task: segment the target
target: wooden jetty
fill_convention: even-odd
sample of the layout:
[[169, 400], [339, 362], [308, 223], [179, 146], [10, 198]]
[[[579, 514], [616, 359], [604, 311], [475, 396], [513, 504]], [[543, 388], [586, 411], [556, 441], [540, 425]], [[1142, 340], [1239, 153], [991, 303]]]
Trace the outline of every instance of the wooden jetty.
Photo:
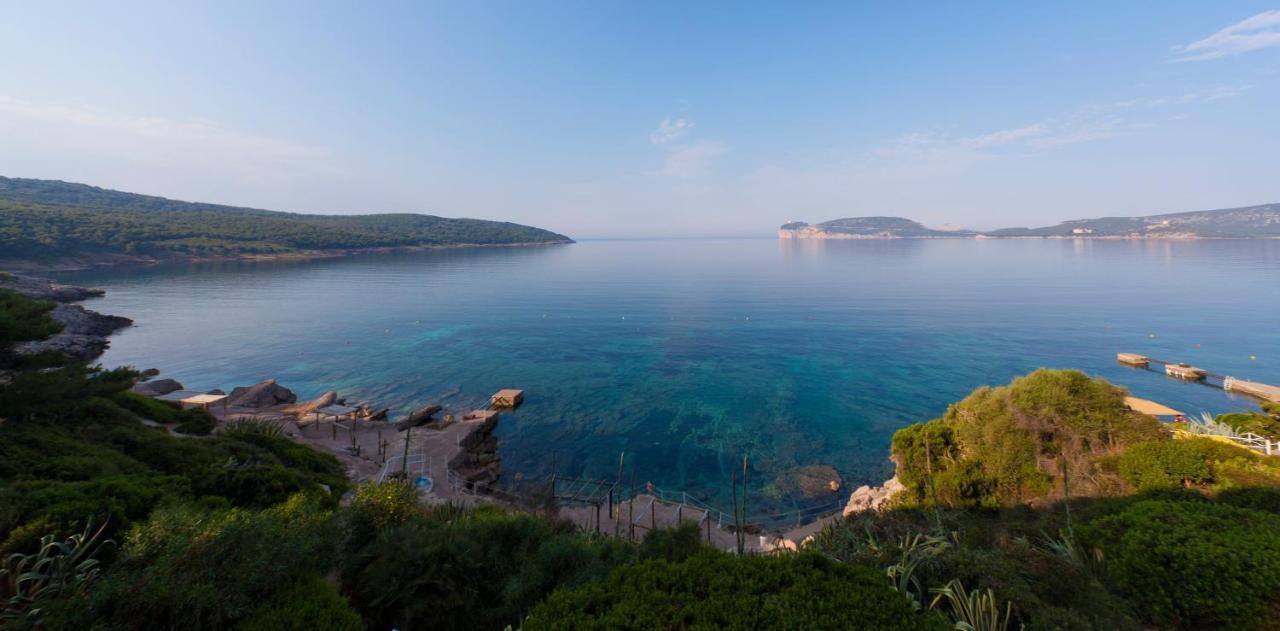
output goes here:
[[1126, 365], [1138, 367], [1149, 367], [1149, 358], [1143, 355], [1122, 352], [1117, 354], [1117, 361]]
[[523, 390], [515, 389], [501, 389], [491, 397], [490, 407], [496, 409], [500, 409], [504, 408], [511, 409], [521, 405], [523, 398]]
[[1165, 363], [1165, 372], [1169, 376], [1189, 381], [1203, 381], [1206, 377], [1207, 371], [1190, 365], [1185, 363]]
[[1226, 391], [1244, 394], [1267, 401], [1280, 403], [1280, 387], [1254, 382], [1236, 379], [1231, 377], [1228, 377], [1223, 380], [1223, 387]]
[[1217, 381], [1225, 391], [1247, 395], [1267, 402], [1280, 402], [1280, 387], [1211, 373], [1204, 369], [1179, 362], [1171, 362], [1134, 353], [1117, 353], [1117, 361], [1125, 365], [1142, 368], [1149, 368], [1151, 364], [1161, 364], [1166, 375], [1183, 380], [1202, 382], [1209, 380]]

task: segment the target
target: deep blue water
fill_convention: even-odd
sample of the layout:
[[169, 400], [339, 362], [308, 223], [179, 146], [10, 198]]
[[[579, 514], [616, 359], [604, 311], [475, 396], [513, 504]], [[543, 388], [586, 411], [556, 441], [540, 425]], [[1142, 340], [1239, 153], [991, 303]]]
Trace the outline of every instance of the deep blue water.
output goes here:
[[559, 472], [612, 478], [622, 450], [642, 481], [691, 491], [728, 507], [728, 470], [749, 453], [758, 497], [767, 497], [778, 475], [800, 465], [831, 464], [853, 485], [884, 480], [892, 472], [887, 446], [895, 428], [935, 417], [980, 384], [999, 384], [1041, 366], [1080, 368], [1191, 414], [1254, 407], [1249, 400], [1115, 364], [1115, 352], [1128, 351], [1193, 363], [1215, 372], [1280, 384], [1280, 241], [1143, 242], [1139, 241], [927, 240], [798, 242], [755, 240], [598, 241], [551, 247], [455, 250], [296, 262], [217, 264], [70, 274], [66, 280], [103, 287], [109, 294], [89, 307], [134, 318], [138, 324], [114, 337], [104, 364], [156, 367], [194, 389], [229, 388], [274, 376], [306, 398], [327, 389], [401, 410], [436, 401], [451, 407], [480, 406], [500, 387], [524, 388], [527, 404], [500, 422], [500, 443], [507, 474], [543, 475], [556, 451]]

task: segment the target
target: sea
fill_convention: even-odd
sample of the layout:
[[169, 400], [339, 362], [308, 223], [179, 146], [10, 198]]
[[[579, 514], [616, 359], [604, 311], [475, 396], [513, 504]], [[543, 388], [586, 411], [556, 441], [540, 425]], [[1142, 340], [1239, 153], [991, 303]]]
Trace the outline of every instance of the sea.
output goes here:
[[[977, 387], [1002, 384], [1040, 367], [1080, 369], [1191, 415], [1257, 408], [1253, 400], [1116, 363], [1116, 352], [1132, 352], [1203, 367], [1213, 373], [1280, 384], [1280, 240], [1021, 240], [933, 239], [818, 241], [760, 239], [597, 240], [554, 246], [452, 249], [306, 260], [171, 265], [62, 274], [62, 280], [106, 289], [86, 307], [133, 318], [136, 324], [114, 336], [102, 364], [153, 368], [193, 389], [229, 389], [273, 377], [305, 399], [332, 389], [351, 400], [393, 409], [392, 418], [428, 403], [459, 411], [483, 406], [502, 387], [525, 390], [524, 405], [502, 416], [497, 431], [505, 481], [558, 476], [615, 479], [621, 454], [638, 480], [729, 510], [732, 475], [747, 457], [752, 502], [779, 513], [839, 501], [856, 485], [881, 483], [894, 473], [888, 450], [894, 430], [939, 416]], [[840, 492], [806, 498], [795, 492], [795, 474], [817, 465], [836, 469], [844, 486]]]

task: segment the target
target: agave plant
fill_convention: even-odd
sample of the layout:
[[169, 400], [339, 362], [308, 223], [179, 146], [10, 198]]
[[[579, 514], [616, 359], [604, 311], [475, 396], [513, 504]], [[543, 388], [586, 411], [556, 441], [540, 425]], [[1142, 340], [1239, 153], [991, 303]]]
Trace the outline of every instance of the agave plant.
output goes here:
[[[917, 609], [922, 607], [925, 595], [923, 586], [915, 572], [922, 563], [946, 550], [951, 545], [944, 537], [928, 536], [918, 533], [913, 535], [904, 535], [898, 542], [899, 557], [896, 562], [886, 567], [885, 571], [893, 588], [907, 597]], [[879, 548], [874, 538], [868, 533], [870, 547]]]
[[1212, 415], [1202, 412], [1198, 418], [1192, 417], [1188, 417], [1182, 422], [1185, 426], [1186, 431], [1193, 434], [1211, 436], [1220, 436], [1238, 438], [1242, 435], [1230, 426], [1216, 421]]
[[1081, 569], [1095, 580], [1100, 581], [1106, 576], [1106, 565], [1103, 553], [1098, 547], [1087, 551], [1082, 544], [1076, 540], [1071, 530], [1061, 530], [1057, 538], [1045, 536], [1043, 551]]
[[955, 631], [1005, 631], [1010, 628], [1012, 604], [1006, 602], [1002, 616], [1000, 605], [992, 589], [967, 592], [959, 579], [954, 579], [942, 587], [929, 590], [936, 595], [929, 608], [935, 609], [941, 602], [946, 601], [950, 607]]
[[81, 593], [101, 574], [100, 562], [94, 557], [106, 546], [115, 546], [112, 540], [99, 540], [106, 527], [106, 522], [94, 532], [90, 521], [82, 534], [73, 535], [63, 542], [56, 541], [53, 535], [42, 536], [40, 550], [34, 554], [15, 553], [6, 556], [0, 569], [0, 621], [16, 619], [24, 616], [39, 617], [42, 612], [33, 605], [42, 598]]
[[225, 425], [221, 432], [223, 436], [234, 437], [246, 437], [263, 436], [273, 438], [283, 437], [284, 433], [282, 426], [278, 423], [256, 417], [248, 417], [231, 421]]

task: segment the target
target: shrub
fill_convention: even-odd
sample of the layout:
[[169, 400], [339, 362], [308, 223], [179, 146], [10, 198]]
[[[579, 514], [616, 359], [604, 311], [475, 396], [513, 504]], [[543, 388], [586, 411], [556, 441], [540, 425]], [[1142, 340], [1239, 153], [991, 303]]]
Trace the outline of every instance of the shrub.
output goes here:
[[707, 549], [679, 563], [655, 559], [617, 569], [608, 581], [557, 592], [531, 612], [523, 627], [528, 630], [553, 629], [777, 628], [948, 629], [948, 625], [935, 613], [914, 611], [909, 601], [889, 586], [881, 572], [869, 568], [839, 564], [814, 554], [775, 557], [735, 556]]
[[681, 561], [699, 552], [705, 547], [702, 537], [702, 533], [697, 524], [686, 522], [677, 528], [667, 529], [661, 529], [649, 531], [640, 544], [639, 555], [641, 559], [660, 559], [673, 562]]
[[23, 341], [43, 339], [61, 330], [63, 326], [48, 316], [54, 306], [51, 302], [31, 299], [7, 288], [0, 288], [0, 351], [6, 350], [12, 344]]
[[199, 408], [191, 408], [180, 411], [175, 420], [178, 424], [173, 430], [178, 433], [191, 435], [206, 436], [210, 434], [216, 426], [216, 419], [206, 410]]
[[329, 584], [317, 575], [312, 574], [303, 577], [278, 591], [256, 608], [248, 618], [235, 627], [236, 631], [362, 631], [364, 626], [359, 616]]
[[1223, 413], [1215, 418], [1217, 422], [1227, 425], [1236, 431], [1241, 433], [1250, 432], [1255, 433], [1273, 440], [1280, 439], [1280, 418], [1276, 418], [1276, 414], [1252, 412]]
[[181, 406], [175, 403], [159, 400], [126, 390], [111, 395], [111, 400], [121, 407], [143, 418], [163, 424], [170, 424], [178, 422], [179, 416], [182, 411]]
[[1210, 453], [1204, 446], [1203, 442], [1212, 442], [1210, 439], [1172, 440], [1166, 439], [1135, 445], [1126, 450], [1117, 460], [1118, 471], [1128, 483], [1141, 490], [1206, 484], [1213, 480], [1209, 459]]
[[343, 568], [344, 585], [371, 628], [500, 629], [507, 625], [518, 626], [531, 608], [559, 587], [573, 587], [605, 578], [616, 564], [634, 559], [634, 547], [615, 539], [582, 537], [570, 524], [553, 523], [539, 518], [482, 507], [463, 512], [447, 507], [416, 514], [401, 524], [382, 531], [352, 556]]
[[1272, 624], [1272, 600], [1280, 590], [1280, 515], [1203, 501], [1140, 501], [1113, 515], [1094, 520], [1083, 529], [1085, 539], [1105, 552], [1110, 576], [1116, 587], [1136, 604], [1142, 616], [1155, 625], [1188, 628], [1218, 627], [1259, 628]]
[[121, 557], [104, 575], [78, 615], [85, 618], [64, 621], [66, 628], [89, 628], [89, 619], [125, 628], [148, 629], [185, 628], [226, 628], [248, 617], [278, 589], [311, 574], [327, 570], [333, 559], [332, 513], [314, 498], [298, 495], [278, 506], [256, 512], [239, 509], [212, 511], [183, 507], [156, 511], [148, 521], [135, 527], [123, 543]]
[[412, 484], [399, 481], [391, 481], [383, 483], [368, 483], [360, 485], [356, 490], [350, 506], [350, 516], [353, 526], [370, 535], [388, 527], [401, 525], [420, 512], [418, 492]]
[[1075, 493], [1096, 494], [1112, 490], [1096, 466], [1096, 459], [1125, 446], [1164, 436], [1157, 420], [1131, 411], [1124, 404], [1125, 391], [1100, 379], [1092, 379], [1078, 371], [1041, 369], [999, 388], [981, 387], [952, 407], [939, 419], [905, 428], [894, 434], [892, 446], [899, 479], [907, 488], [895, 499], [900, 506], [927, 505], [935, 492], [940, 505], [997, 507], [1045, 496], [1060, 486], [1064, 463]]

